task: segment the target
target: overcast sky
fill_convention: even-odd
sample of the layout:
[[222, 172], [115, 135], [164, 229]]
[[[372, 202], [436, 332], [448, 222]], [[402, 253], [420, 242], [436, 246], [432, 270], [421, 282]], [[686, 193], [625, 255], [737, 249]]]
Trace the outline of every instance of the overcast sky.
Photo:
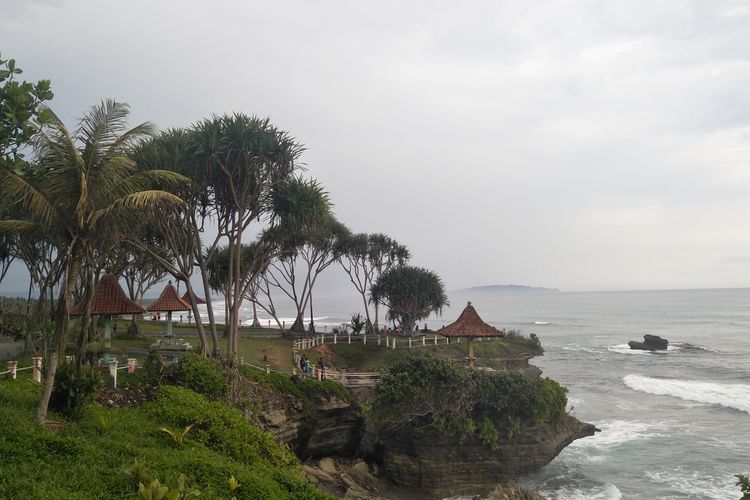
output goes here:
[[[74, 1], [0, 0], [0, 53], [15, 58], [27, 79], [50, 78], [55, 97], [50, 106], [69, 124], [102, 98], [111, 97], [131, 103], [133, 123], [149, 120], [161, 128], [189, 125], [205, 116], [236, 111], [268, 117], [308, 147], [303, 159], [309, 170], [329, 191], [339, 218], [357, 232], [384, 232], [406, 244], [413, 253], [412, 263], [438, 271], [450, 289], [489, 284], [517, 283], [573, 290], [726, 287], [750, 286], [750, 9], [747, 2], [717, 1], [422, 2], [194, 1]], [[3, 289], [19, 289], [3, 282]]]

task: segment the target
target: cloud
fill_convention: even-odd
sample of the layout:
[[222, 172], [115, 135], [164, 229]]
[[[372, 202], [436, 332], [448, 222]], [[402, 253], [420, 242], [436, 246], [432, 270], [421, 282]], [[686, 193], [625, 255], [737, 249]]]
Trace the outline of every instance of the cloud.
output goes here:
[[184, 126], [210, 114], [239, 111], [267, 116], [309, 146], [303, 161], [330, 192], [340, 218], [355, 230], [387, 232], [412, 248], [415, 262], [438, 271], [451, 289], [483, 283], [530, 283], [567, 289], [747, 285], [743, 276], [722, 271], [716, 262], [745, 252], [744, 226], [750, 192], [747, 163], [749, 143], [750, 13], [743, 2], [488, 2], [398, 2], [360, 3], [337, 1], [320, 4], [304, 2], [102, 2], [71, 0], [64, 2], [8, 2], [14, 15], [0, 17], [0, 47], [26, 70], [27, 78], [51, 78], [56, 96], [52, 106], [69, 122], [102, 97], [117, 97], [131, 103], [134, 121], [151, 120], [161, 127]]

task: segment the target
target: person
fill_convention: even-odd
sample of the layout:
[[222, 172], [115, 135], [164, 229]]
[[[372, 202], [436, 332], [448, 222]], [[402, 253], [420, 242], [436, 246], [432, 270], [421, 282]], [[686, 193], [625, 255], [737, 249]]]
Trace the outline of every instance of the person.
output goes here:
[[304, 368], [303, 370], [305, 375], [305, 379], [307, 379], [311, 374], [311, 366], [309, 360], [305, 357], [304, 364]]
[[304, 355], [300, 357], [299, 362], [299, 366], [302, 373], [304, 373], [304, 369], [306, 357]]
[[325, 379], [325, 367], [323, 358], [321, 357], [318, 362], [318, 366], [319, 374], [320, 374], [319, 379], [321, 380]]

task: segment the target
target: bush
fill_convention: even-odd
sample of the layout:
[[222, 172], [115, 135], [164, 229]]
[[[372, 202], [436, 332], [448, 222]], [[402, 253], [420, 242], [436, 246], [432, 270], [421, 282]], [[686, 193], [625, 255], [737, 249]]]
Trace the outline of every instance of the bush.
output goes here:
[[59, 365], [55, 374], [54, 384], [49, 403], [49, 408], [58, 411], [71, 418], [78, 418], [86, 404], [93, 401], [95, 394], [104, 384], [102, 377], [92, 367], [83, 367], [80, 376], [76, 377], [72, 366], [66, 363]]
[[516, 372], [491, 372], [467, 369], [452, 362], [432, 355], [413, 354], [394, 365], [376, 388], [372, 408], [374, 420], [385, 431], [401, 430], [423, 434], [433, 432], [443, 436], [453, 436], [461, 440], [473, 435], [489, 446], [496, 446], [500, 440], [512, 438], [522, 425], [537, 425], [544, 422], [557, 423], [565, 416], [566, 390], [552, 379], [535, 377]]
[[187, 353], [180, 361], [175, 370], [172, 378], [177, 385], [183, 386], [191, 389], [211, 399], [221, 399], [225, 398], [229, 390], [229, 384], [226, 377], [220, 370], [216, 363], [206, 358], [194, 353]]

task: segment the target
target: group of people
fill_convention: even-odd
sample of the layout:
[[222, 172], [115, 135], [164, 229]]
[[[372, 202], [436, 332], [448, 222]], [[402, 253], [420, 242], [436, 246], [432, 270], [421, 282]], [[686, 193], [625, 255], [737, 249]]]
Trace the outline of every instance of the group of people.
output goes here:
[[[299, 360], [299, 366], [304, 378], [312, 377], [312, 367], [310, 362], [304, 354]], [[325, 378], [325, 365], [322, 357], [318, 360], [317, 366], [321, 380]]]

